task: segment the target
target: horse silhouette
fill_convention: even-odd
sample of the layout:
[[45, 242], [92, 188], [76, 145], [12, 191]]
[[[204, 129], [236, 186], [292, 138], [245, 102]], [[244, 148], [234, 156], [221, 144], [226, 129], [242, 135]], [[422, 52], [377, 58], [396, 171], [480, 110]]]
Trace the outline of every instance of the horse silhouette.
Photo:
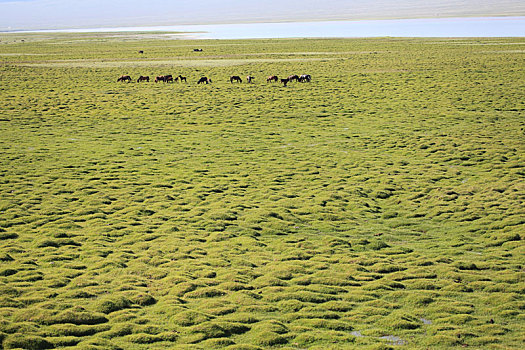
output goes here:
[[123, 81], [131, 82], [131, 77], [128, 75], [124, 75], [120, 76], [117, 80], [117, 82], [125, 82]]
[[206, 77], [202, 77], [198, 80], [197, 84], [199, 84], [206, 83], [204, 84], [212, 83], [211, 79], [210, 79]]
[[238, 76], [231, 76], [230, 78], [230, 82], [233, 83], [235, 81], [241, 83], [242, 83], [242, 79]]
[[311, 79], [311, 75], [307, 74], [304, 74], [300, 76], [298, 81], [301, 82], [310, 82], [312, 78]]

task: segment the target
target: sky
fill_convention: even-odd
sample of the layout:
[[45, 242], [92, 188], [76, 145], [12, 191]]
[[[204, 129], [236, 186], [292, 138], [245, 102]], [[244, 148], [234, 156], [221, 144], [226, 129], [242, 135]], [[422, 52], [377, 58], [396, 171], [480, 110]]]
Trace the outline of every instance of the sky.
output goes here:
[[271, 22], [310, 20], [344, 20], [443, 17], [484, 16], [525, 16], [525, 0], [330, 0], [142, 0], [0, 0], [0, 30], [19, 30], [138, 26], [225, 23]]

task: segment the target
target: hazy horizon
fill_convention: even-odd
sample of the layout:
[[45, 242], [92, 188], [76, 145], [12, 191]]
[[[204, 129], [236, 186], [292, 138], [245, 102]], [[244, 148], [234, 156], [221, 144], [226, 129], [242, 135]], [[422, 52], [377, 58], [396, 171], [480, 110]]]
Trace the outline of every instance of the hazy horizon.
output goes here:
[[3, 15], [0, 26], [0, 30], [23, 30], [129, 26], [143, 26], [193, 24], [268, 22], [314, 20], [347, 20], [441, 17], [500, 16], [525, 16], [525, 2], [518, 0], [466, 0], [462, 1], [446, 0], [434, 3], [418, 0], [325, 0], [320, 4], [318, 0], [286, 0], [282, 1], [272, 0], [263, 2], [251, 0], [208, 0], [192, 1], [184, 0], [173, 2], [162, 0], [139, 1], [132, 0], [0, 0], [0, 11]]
[[0, 26], [0, 30], [23, 30], [129, 26], [144, 26], [194, 24], [265, 22], [316, 20], [349, 20], [442, 17], [503, 16], [525, 16], [525, 2], [518, 0], [503, 0], [499, 1], [487, 0], [444, 0], [440, 2], [430, 2], [418, 0], [325, 0], [320, 4], [318, 0], [286, 0], [282, 1], [272, 0], [263, 2], [251, 0], [202, 0], [198, 1], [184, 0], [173, 2], [162, 0], [139, 1], [132, 0], [0, 0], [0, 11], [3, 15]]

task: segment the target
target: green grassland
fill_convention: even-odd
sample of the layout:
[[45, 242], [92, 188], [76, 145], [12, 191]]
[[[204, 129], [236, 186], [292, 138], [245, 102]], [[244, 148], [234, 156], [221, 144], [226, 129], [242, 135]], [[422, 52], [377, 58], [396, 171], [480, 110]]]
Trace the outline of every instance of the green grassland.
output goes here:
[[[525, 39], [364, 39], [208, 41], [172, 40], [138, 33], [134, 35], [90, 34], [0, 34], [0, 342], [5, 349], [378, 349], [399, 348], [422, 349], [519, 349], [525, 343], [525, 248], [523, 243], [525, 222]], [[165, 74], [188, 76], [188, 83], [136, 83], [137, 76]], [[266, 83], [267, 75], [287, 76], [291, 74], [312, 74], [311, 83]], [[255, 75], [255, 84], [230, 84], [229, 75]], [[131, 84], [115, 82], [124, 73], [135, 79]], [[201, 76], [211, 77], [213, 84], [196, 85]]]

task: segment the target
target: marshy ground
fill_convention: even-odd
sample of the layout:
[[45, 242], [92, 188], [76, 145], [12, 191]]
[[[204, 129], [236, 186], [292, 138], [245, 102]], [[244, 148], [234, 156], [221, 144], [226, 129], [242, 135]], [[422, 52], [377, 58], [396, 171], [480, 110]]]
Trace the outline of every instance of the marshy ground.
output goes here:
[[[0, 341], [6, 349], [231, 349], [472, 348], [519, 349], [525, 340], [524, 182], [525, 170], [525, 39], [365, 39], [210, 41], [167, 40], [102, 34], [13, 34], [0, 36]], [[139, 75], [188, 76], [188, 83], [135, 83]], [[285, 77], [291, 74], [312, 74], [311, 83], [266, 84], [267, 75]], [[255, 76], [255, 84], [230, 84], [231, 75]], [[121, 74], [131, 74], [133, 83], [116, 83]], [[211, 77], [213, 84], [196, 85], [201, 76]]]

